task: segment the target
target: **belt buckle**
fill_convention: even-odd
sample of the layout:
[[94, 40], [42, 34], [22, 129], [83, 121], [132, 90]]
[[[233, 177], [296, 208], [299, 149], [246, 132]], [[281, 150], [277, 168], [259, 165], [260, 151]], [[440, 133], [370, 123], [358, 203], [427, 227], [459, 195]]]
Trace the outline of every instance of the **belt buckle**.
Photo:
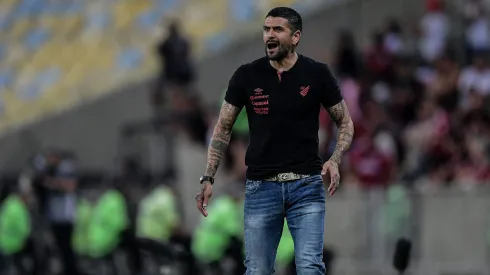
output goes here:
[[287, 172], [289, 173], [280, 173], [273, 177], [266, 179], [267, 181], [271, 181], [284, 182], [297, 180], [305, 178], [309, 176], [310, 175], [306, 175], [298, 174], [291, 172]]
[[281, 173], [277, 175], [278, 181], [280, 182], [284, 182], [291, 181], [296, 179], [296, 174], [290, 172], [288, 173]]

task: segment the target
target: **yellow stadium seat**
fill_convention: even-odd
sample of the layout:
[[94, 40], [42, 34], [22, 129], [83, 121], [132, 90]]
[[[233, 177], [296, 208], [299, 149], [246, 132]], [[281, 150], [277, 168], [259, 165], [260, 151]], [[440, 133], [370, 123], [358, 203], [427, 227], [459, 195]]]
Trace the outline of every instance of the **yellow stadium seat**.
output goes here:
[[70, 17], [66, 19], [65, 23], [60, 31], [59, 35], [62, 37], [65, 37], [72, 32], [74, 33], [79, 32], [80, 32], [81, 29], [83, 24], [82, 18], [79, 16], [75, 16], [77, 17]]
[[7, 9], [5, 10], [13, 8], [14, 5], [17, 4], [18, 0], [4, 0], [0, 1], [0, 8]]
[[41, 16], [37, 21], [38, 26], [41, 27], [50, 29], [54, 28], [56, 30], [55, 28], [60, 26], [63, 20], [63, 19], [58, 16], [54, 16], [46, 15], [45, 16]]
[[227, 6], [225, 5], [223, 0], [211, 0], [210, 3], [208, 1], [204, 2], [198, 2], [194, 5], [189, 7], [185, 12], [184, 17], [190, 19], [183, 22], [185, 31], [193, 38], [198, 40], [225, 29], [227, 25], [228, 20], [226, 16], [227, 12], [226, 10]]
[[149, 10], [151, 6], [151, 2], [148, 0], [141, 0], [139, 1], [131, 1], [117, 2], [113, 9], [114, 23], [115, 29], [119, 30], [127, 28], [134, 19], [138, 16], [144, 11]]
[[83, 80], [84, 74], [83, 76], [84, 70], [84, 66], [80, 65], [76, 65], [71, 68], [71, 70], [67, 71], [64, 75], [59, 86], [64, 88], [67, 87], [72, 87], [74, 86]]
[[289, 6], [294, 3], [299, 1], [295, 0], [269, 0], [271, 8], [273, 7], [282, 6]]
[[39, 108], [45, 112], [52, 110], [55, 111], [65, 107], [70, 104], [69, 100], [70, 96], [69, 97], [70, 92], [73, 93], [73, 90], [63, 89], [60, 87], [54, 87], [52, 88], [47, 90], [46, 95], [47, 96], [43, 97], [39, 104]]
[[35, 26], [35, 24], [31, 19], [27, 18], [23, 19], [21, 19], [16, 21], [13, 25], [9, 32], [10, 39], [13, 39], [17, 41], [22, 41], [24, 35], [31, 29]]

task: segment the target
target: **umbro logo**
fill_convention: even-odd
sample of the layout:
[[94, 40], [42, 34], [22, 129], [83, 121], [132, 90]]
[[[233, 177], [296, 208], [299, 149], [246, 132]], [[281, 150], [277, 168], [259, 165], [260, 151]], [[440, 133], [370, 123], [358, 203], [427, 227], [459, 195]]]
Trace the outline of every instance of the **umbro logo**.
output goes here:
[[301, 89], [300, 94], [304, 97], [308, 94], [310, 86], [305, 86], [307, 87], [301, 86], [300, 89], [300, 91]]
[[255, 88], [257, 89], [254, 89], [255, 94], [262, 94], [263, 90], [264, 89], [259, 88]]

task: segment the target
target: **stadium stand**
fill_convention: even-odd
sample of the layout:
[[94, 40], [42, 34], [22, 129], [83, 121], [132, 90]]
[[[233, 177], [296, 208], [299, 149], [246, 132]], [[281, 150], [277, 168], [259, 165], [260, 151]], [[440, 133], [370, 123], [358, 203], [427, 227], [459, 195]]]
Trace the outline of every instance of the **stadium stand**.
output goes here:
[[232, 0], [110, 0], [106, 1], [86, 0], [69, 0], [65, 1], [47, 0], [1, 0], [0, 5], [0, 133], [16, 125], [21, 125], [79, 104], [85, 100], [104, 94], [125, 83], [147, 76], [155, 69], [156, 63], [153, 58], [153, 47], [156, 41], [162, 34], [162, 26], [167, 18], [178, 15], [185, 31], [191, 38], [196, 56], [215, 49], [219, 49], [233, 38], [236, 34], [230, 30], [263, 15], [266, 10], [275, 5], [292, 5], [300, 1], [294, 0], [246, 1]]

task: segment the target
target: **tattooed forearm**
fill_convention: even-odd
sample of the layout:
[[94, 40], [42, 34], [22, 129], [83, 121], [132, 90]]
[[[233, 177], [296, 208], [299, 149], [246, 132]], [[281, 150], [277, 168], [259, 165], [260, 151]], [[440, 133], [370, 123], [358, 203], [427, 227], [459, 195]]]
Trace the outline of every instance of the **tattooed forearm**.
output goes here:
[[208, 154], [207, 167], [205, 173], [206, 176], [210, 176], [214, 177], [219, 166], [221, 160], [225, 154], [231, 137], [232, 132], [232, 128], [238, 115], [241, 109], [226, 102], [224, 102], [221, 108], [220, 114], [216, 125], [214, 129], [210, 144], [208, 148]]
[[334, 151], [330, 159], [332, 161], [340, 165], [342, 158], [344, 154], [349, 148], [351, 144], [353, 138], [354, 132], [354, 126], [350, 114], [344, 100], [341, 102], [331, 107], [327, 110], [330, 115], [332, 119], [336, 124], [338, 129], [337, 139], [337, 143]]

